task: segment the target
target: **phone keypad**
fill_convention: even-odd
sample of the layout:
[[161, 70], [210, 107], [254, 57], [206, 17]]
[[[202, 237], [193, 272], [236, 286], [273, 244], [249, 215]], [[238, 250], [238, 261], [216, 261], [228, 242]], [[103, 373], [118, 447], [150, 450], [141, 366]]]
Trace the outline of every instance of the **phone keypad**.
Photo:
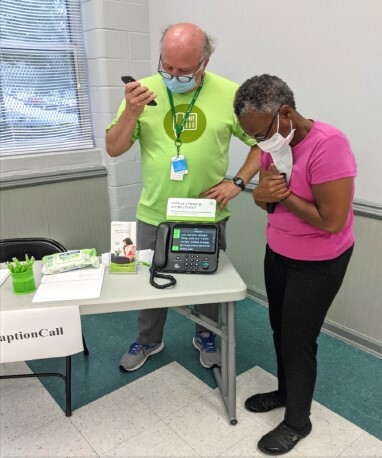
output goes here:
[[183, 256], [177, 255], [175, 258], [174, 269], [178, 270], [189, 271], [189, 272], [194, 271], [205, 271], [209, 269], [210, 265], [210, 259], [208, 256], [196, 254], [187, 254]]

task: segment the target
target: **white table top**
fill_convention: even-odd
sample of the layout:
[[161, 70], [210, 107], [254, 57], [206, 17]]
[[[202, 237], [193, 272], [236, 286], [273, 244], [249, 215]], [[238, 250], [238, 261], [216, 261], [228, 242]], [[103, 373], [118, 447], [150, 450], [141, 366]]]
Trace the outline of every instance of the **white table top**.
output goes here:
[[[219, 302], [228, 302], [240, 300], [246, 297], [247, 287], [225, 254], [222, 250], [220, 253], [218, 270], [212, 274], [173, 274], [178, 283], [173, 287], [165, 289], [157, 289], [149, 284], [149, 267], [139, 265], [137, 274], [110, 274], [108, 268], [106, 268], [100, 297], [95, 299], [32, 303], [34, 293], [25, 295], [17, 295], [13, 293], [10, 276], [0, 287], [0, 311], [20, 310], [32, 308], [61, 307], [65, 305], [79, 305], [81, 314], [92, 314], [165, 307], [173, 307], [177, 306]], [[40, 284], [42, 263], [37, 261], [34, 267], [36, 286]]]

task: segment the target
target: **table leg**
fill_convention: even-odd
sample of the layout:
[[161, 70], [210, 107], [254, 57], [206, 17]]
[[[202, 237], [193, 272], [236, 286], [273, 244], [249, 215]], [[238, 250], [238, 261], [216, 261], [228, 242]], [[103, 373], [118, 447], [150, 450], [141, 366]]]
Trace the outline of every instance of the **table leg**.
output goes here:
[[227, 304], [228, 319], [227, 323], [228, 337], [227, 368], [228, 396], [228, 413], [231, 424], [237, 424], [236, 413], [236, 310], [235, 312], [236, 306], [235, 302], [231, 302]]
[[220, 304], [220, 316], [219, 323], [215, 322], [199, 313], [195, 312], [190, 306], [180, 306], [173, 309], [175, 311], [185, 316], [189, 319], [204, 326], [221, 337], [221, 351], [222, 365], [220, 368], [216, 366], [212, 368], [230, 422], [233, 426], [237, 423], [236, 414], [236, 310], [236, 305], [234, 301]]
[[222, 364], [221, 368], [214, 367], [213, 370], [228, 416], [230, 423], [233, 425], [237, 424], [236, 413], [236, 348], [235, 337], [236, 333], [235, 310], [235, 302], [221, 303], [220, 323], [223, 330], [222, 337], [221, 351], [222, 357]]

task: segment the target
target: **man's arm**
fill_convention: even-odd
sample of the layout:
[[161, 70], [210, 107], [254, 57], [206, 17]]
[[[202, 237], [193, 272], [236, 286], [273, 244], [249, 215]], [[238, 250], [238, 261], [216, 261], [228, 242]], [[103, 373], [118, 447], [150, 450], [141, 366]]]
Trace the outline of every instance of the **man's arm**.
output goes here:
[[[206, 191], [201, 194], [201, 197], [206, 198], [215, 199], [221, 210], [225, 207], [229, 200], [237, 196], [242, 190], [231, 180], [224, 180], [224, 181]], [[236, 175], [241, 178], [245, 185], [257, 174], [260, 168], [260, 148], [256, 145], [251, 148], [245, 162]]]
[[106, 152], [112, 157], [118, 156], [129, 150], [133, 143], [132, 139], [137, 121], [144, 109], [145, 105], [156, 98], [156, 95], [138, 82], [133, 82], [126, 85], [125, 90], [125, 96], [126, 104], [125, 109], [122, 113], [117, 122], [106, 134]]
[[126, 108], [118, 120], [117, 124], [116, 124], [107, 132], [105, 140], [106, 140], [106, 150], [108, 154], [112, 157], [118, 156], [122, 154], [130, 149], [133, 143], [132, 138], [135, 128], [136, 123], [138, 118], [133, 118], [128, 114]]

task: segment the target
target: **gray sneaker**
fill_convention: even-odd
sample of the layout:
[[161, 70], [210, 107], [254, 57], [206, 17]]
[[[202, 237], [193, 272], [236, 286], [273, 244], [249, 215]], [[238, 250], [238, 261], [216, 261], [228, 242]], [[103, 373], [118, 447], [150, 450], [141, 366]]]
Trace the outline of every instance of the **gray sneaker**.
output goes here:
[[163, 350], [164, 346], [164, 342], [163, 341], [159, 343], [149, 344], [143, 345], [136, 342], [131, 345], [129, 351], [124, 354], [120, 362], [119, 366], [121, 370], [126, 371], [134, 371], [143, 366], [146, 361], [148, 357], [158, 353]]
[[220, 349], [216, 348], [215, 339], [215, 334], [207, 332], [203, 332], [201, 333], [197, 333], [193, 339], [193, 343], [194, 347], [200, 351], [200, 362], [202, 366], [206, 368], [210, 368], [214, 366], [221, 366], [221, 358]]

